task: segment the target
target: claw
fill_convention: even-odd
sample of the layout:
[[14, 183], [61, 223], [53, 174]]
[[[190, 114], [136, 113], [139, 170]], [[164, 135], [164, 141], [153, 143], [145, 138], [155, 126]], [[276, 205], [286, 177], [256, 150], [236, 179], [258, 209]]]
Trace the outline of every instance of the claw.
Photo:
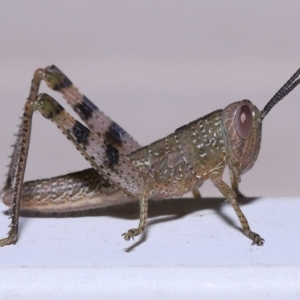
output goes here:
[[17, 234], [15, 232], [15, 228], [13, 228], [8, 232], [8, 236], [6, 238], [0, 239], [0, 247], [7, 246], [5, 245], [15, 244], [17, 240]]
[[252, 245], [256, 245], [261, 246], [263, 245], [265, 240], [262, 238], [261, 238], [259, 234], [252, 232], [249, 233], [249, 238], [253, 241], [252, 244]]
[[127, 241], [128, 241], [132, 238], [134, 241], [134, 236], [135, 236], [139, 234], [139, 230], [137, 229], [131, 229], [126, 232], [128, 233], [124, 233], [121, 235], [125, 237], [123, 238]]
[[252, 244], [252, 245], [256, 245], [261, 246], [264, 244], [265, 240], [263, 238], [259, 237], [259, 239], [253, 241]]

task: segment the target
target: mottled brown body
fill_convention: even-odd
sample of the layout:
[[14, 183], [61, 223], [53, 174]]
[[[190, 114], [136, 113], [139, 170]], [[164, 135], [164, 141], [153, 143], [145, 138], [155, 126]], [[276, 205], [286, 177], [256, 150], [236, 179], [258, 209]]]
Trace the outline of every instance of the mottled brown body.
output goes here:
[[155, 182], [161, 182], [168, 185], [171, 185], [174, 189], [172, 194], [166, 194], [166, 190], [156, 191], [151, 196], [160, 198], [172, 196], [180, 196], [190, 191], [194, 188], [199, 188], [202, 184], [204, 180], [208, 179], [211, 172], [216, 169], [225, 167], [227, 156], [224, 141], [222, 125], [222, 110], [218, 110], [189, 124], [178, 129], [172, 134], [147, 146], [140, 149], [129, 155], [130, 160], [140, 169], [142, 173], [149, 175]]
[[[19, 215], [20, 209], [37, 211], [56, 212], [88, 209], [119, 204], [139, 200], [140, 210], [140, 220], [138, 228], [128, 230], [123, 236], [127, 241], [145, 230], [147, 219], [149, 198], [159, 199], [167, 197], [180, 196], [190, 191], [199, 196], [198, 188], [209, 178], [233, 207], [239, 219], [246, 236], [252, 240], [253, 244], [262, 245], [264, 241], [258, 234], [252, 231], [237, 202], [238, 184], [241, 179], [241, 175], [252, 168], [258, 156], [261, 140], [262, 120], [272, 107], [300, 83], [300, 68], [269, 102], [261, 113], [248, 99], [232, 103], [222, 110], [218, 110], [177, 129], [174, 133], [143, 148], [121, 127], [102, 112], [84, 95], [79, 92], [68, 78], [55, 66], [36, 70], [33, 78], [29, 97], [25, 105], [22, 121], [13, 153], [7, 180], [3, 190], [3, 202], [11, 207], [10, 211], [12, 220], [7, 238], [0, 240], [0, 246], [15, 243], [17, 239]], [[91, 165], [91, 169], [52, 178], [23, 183], [30, 139], [33, 111], [38, 111], [47, 119], [51, 120], [74, 145]], [[60, 92], [87, 126], [83, 125], [67, 113], [62, 106], [51, 97], [45, 94], [37, 94], [41, 80], [45, 81], [49, 87]], [[232, 188], [228, 186], [222, 179], [225, 166], [229, 167]]]
[[[228, 156], [225, 143], [225, 134], [222, 119], [222, 110], [218, 110], [177, 129], [173, 134], [129, 154], [128, 158], [140, 169], [142, 173], [151, 177], [153, 181], [169, 185], [173, 189], [153, 191], [151, 197], [156, 199], [182, 195], [190, 191], [194, 188], [199, 188], [204, 181], [208, 179], [211, 172], [217, 170], [223, 170], [227, 164]], [[47, 179], [28, 182], [23, 184], [21, 209], [47, 212], [52, 211], [60, 211], [81, 210], [114, 205], [124, 203], [126, 197], [93, 169], [88, 169], [83, 171]], [[10, 194], [6, 194], [2, 200], [9, 206], [9, 198]]]

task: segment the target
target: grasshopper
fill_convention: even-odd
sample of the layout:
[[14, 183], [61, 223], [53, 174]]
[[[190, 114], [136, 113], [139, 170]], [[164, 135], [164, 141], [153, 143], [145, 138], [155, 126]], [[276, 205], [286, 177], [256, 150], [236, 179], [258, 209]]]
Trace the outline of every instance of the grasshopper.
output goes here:
[[[72, 84], [71, 80], [53, 65], [42, 69], [37, 69], [34, 74], [29, 95], [24, 107], [24, 111], [12, 157], [6, 182], [2, 192], [4, 203], [10, 206], [11, 224], [7, 237], [0, 240], [0, 246], [15, 244], [17, 240], [20, 210], [48, 212], [59, 212], [104, 207], [139, 200], [140, 217], [138, 227], [130, 230], [123, 234], [126, 241], [142, 233], [146, 228], [148, 209], [148, 200], [180, 196], [192, 190], [195, 197], [200, 197], [198, 190], [204, 181], [209, 179], [229, 202], [237, 214], [245, 235], [252, 240], [252, 244], [263, 245], [264, 239], [251, 230], [247, 220], [240, 208], [236, 198], [240, 193], [238, 187], [242, 175], [252, 168], [259, 154], [263, 119], [273, 107], [300, 83], [300, 69], [290, 78], [261, 111], [248, 100], [244, 100], [232, 103], [221, 110], [217, 110], [186, 125], [179, 128], [173, 133], [143, 148], [120, 126], [107, 116]], [[33, 181], [23, 182], [30, 141], [33, 111], [38, 111], [47, 119], [53, 122], [91, 165], [91, 169], [52, 178]], [[60, 92], [86, 125], [85, 126], [68, 114], [58, 102], [45, 93], [37, 94], [42, 80], [52, 89]], [[225, 166], [229, 167], [231, 187], [222, 180]]]

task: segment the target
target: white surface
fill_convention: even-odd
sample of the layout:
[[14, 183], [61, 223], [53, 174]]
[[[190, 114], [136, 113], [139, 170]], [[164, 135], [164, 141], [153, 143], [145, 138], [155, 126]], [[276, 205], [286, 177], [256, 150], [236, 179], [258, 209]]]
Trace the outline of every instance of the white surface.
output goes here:
[[[189, 297], [207, 299], [233, 299], [238, 296], [247, 299], [298, 299], [300, 291], [300, 250], [299, 237], [300, 225], [298, 213], [300, 206], [300, 198], [264, 198], [242, 201], [242, 209], [248, 219], [252, 229], [266, 239], [264, 247], [251, 246], [251, 242], [241, 233], [239, 224], [232, 208], [220, 199], [206, 199], [198, 201], [191, 199], [183, 199], [151, 203], [147, 234], [138, 238], [133, 242], [126, 242], [121, 237], [121, 233], [137, 225], [138, 221], [133, 217], [137, 210], [136, 205], [100, 210], [92, 215], [73, 218], [33, 218], [23, 217], [21, 223], [21, 234], [17, 245], [1, 248], [0, 263], [0, 296], [2, 300], [5, 295], [8, 299], [100, 299], [132, 299], [138, 296], [141, 299], [180, 299]], [[8, 222], [3, 214], [0, 219], [1, 235]]]

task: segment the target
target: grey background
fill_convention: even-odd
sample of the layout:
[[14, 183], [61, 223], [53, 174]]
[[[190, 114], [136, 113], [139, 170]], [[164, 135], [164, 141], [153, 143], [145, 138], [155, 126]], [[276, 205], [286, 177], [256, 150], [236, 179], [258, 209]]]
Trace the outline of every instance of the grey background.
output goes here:
[[[0, 6], [0, 119], [1, 125], [0, 142], [0, 175], [4, 182], [12, 143], [28, 92], [33, 72], [39, 67], [55, 64], [64, 71], [79, 89], [144, 145], [169, 134], [177, 128], [216, 109], [223, 108], [232, 102], [248, 98], [261, 109], [285, 82], [300, 66], [300, 1], [294, 1], [62, 1], [1, 1]], [[241, 188], [246, 195], [265, 196], [296, 196], [300, 194], [299, 167], [300, 86], [266, 117], [264, 122], [262, 148], [258, 161], [252, 170], [243, 176]], [[39, 114], [35, 114], [32, 140], [26, 175], [26, 179], [53, 176], [89, 167], [83, 158], [51, 123], [44, 120]], [[219, 192], [209, 183], [205, 183], [201, 190], [204, 196], [220, 196]], [[60, 95], [51, 91], [43, 84], [40, 90], [61, 99]]]

